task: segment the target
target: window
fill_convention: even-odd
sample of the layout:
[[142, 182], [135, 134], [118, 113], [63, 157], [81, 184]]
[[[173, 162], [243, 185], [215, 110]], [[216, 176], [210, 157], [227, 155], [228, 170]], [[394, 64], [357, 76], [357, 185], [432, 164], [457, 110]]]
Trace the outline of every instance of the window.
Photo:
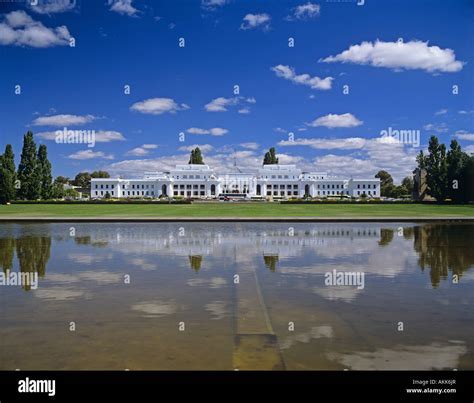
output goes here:
[[178, 193], [178, 191], [174, 191], [174, 196], [178, 196], [179, 191]]
[[186, 185], [186, 189], [191, 189], [191, 185]]
[[198, 191], [194, 191], [193, 194], [194, 196], [198, 196]]
[[103, 191], [101, 191], [101, 195], [103, 195]]
[[95, 194], [98, 195], [98, 191], [95, 191]]
[[293, 195], [296, 196], [298, 195], [298, 192], [297, 191], [293, 191]]
[[203, 185], [200, 185], [200, 189], [205, 189], [205, 185], [201, 184]]
[[271, 191], [267, 191], [267, 196], [271, 196]]
[[101, 189], [103, 189], [103, 184], [101, 184]]
[[98, 185], [96, 183], [95, 185], [95, 189], [98, 189]]
[[179, 187], [180, 189], [184, 189], [184, 185], [180, 185]]
[[200, 196], [205, 196], [205, 192], [204, 191], [200, 191]]
[[181, 196], [184, 196], [185, 192], [184, 191], [180, 191]]
[[358, 183], [357, 188], [360, 189], [360, 184], [359, 185]]
[[268, 189], [272, 189], [272, 185], [270, 184], [268, 184], [267, 187]]
[[298, 189], [298, 185], [293, 185], [293, 189]]
[[288, 184], [287, 187], [287, 189], [291, 189], [292, 187], [292, 185]]
[[280, 189], [285, 189], [285, 185], [280, 185]]
[[286, 175], [285, 174], [284, 179], [288, 179], [288, 175]]
[[366, 187], [365, 183], [364, 185], [363, 183], [363, 189], [367, 188]]
[[278, 195], [278, 191], [273, 191], [273, 195], [276, 196]]
[[114, 185], [112, 183], [111, 188], [114, 189]]
[[278, 179], [281, 179], [283, 177], [280, 175], [278, 175]]

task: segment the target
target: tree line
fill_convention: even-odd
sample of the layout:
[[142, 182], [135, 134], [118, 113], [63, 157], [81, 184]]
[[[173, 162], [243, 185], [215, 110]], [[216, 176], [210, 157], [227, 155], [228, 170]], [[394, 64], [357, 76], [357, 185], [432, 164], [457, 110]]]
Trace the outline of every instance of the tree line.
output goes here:
[[91, 178], [107, 178], [111, 176], [105, 171], [95, 171], [90, 174], [87, 172], [81, 172], [72, 180], [63, 176], [58, 176], [53, 182], [52, 171], [52, 166], [48, 158], [47, 146], [42, 144], [37, 148], [32, 132], [28, 131], [23, 138], [23, 145], [18, 168], [16, 170], [13, 148], [11, 144], [7, 144], [4, 153], [0, 155], [0, 203], [4, 204], [16, 200], [41, 200], [60, 199], [66, 197], [76, 197], [79, 193], [71, 188], [65, 190], [65, 185], [71, 185], [83, 188], [87, 193], [90, 188]]
[[426, 156], [421, 150], [417, 157], [417, 168], [426, 172], [427, 193], [438, 201], [444, 201], [449, 200], [460, 203], [474, 201], [474, 156], [462, 151], [461, 147], [455, 139], [451, 141], [449, 150], [447, 150], [446, 145], [439, 143], [437, 136], [431, 136], [428, 147], [428, 153]]

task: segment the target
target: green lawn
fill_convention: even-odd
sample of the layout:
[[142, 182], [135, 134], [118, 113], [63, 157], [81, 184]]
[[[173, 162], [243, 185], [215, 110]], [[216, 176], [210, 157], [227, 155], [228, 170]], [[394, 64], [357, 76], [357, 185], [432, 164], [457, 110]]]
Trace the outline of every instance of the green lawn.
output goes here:
[[85, 204], [71, 205], [25, 205], [17, 204], [0, 206], [0, 216], [31, 217], [150, 217], [286, 217], [434, 217], [449, 216], [453, 217], [474, 216], [474, 206], [424, 205], [419, 204], [369, 205], [350, 205], [346, 204], [336, 205], [323, 204], [319, 205], [304, 204], [298, 205], [293, 204], [285, 205], [266, 203], [239, 204], [229, 203], [212, 203], [212, 204], [170, 205], [89, 205]]

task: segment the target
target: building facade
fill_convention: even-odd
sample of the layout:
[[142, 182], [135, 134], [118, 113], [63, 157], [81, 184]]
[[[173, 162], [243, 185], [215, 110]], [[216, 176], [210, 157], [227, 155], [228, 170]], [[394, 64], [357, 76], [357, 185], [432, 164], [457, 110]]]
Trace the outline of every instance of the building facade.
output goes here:
[[380, 182], [379, 178], [367, 179], [333, 179], [323, 172], [303, 172], [294, 165], [264, 165], [260, 168], [244, 171], [237, 167], [225, 173], [218, 173], [207, 165], [193, 164], [177, 165], [175, 169], [165, 172], [146, 172], [142, 179], [131, 179], [93, 178], [91, 182], [91, 198], [148, 198], [171, 197], [212, 199], [225, 195], [239, 195], [246, 198], [276, 198], [281, 199], [311, 197], [319, 198], [336, 197], [361, 197], [376, 198], [380, 197]]

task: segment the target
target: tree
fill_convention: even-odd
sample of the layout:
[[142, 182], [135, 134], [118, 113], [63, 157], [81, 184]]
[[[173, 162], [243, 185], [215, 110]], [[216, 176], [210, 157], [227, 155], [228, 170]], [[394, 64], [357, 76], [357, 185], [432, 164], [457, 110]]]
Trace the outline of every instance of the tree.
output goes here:
[[104, 171], [98, 170], [100, 171], [95, 171], [89, 176], [92, 178], [110, 178], [110, 174], [106, 171]]
[[190, 157], [188, 164], [204, 164], [200, 148], [198, 147], [194, 148], [196, 149], [191, 150]]
[[469, 156], [461, 150], [461, 147], [456, 140], [451, 140], [450, 149], [447, 154], [447, 162], [448, 168], [447, 172], [448, 192], [448, 197], [455, 201], [459, 202], [464, 200], [465, 192], [467, 184], [463, 175], [464, 169], [468, 162]]
[[405, 188], [406, 192], [405, 192], [406, 194], [411, 195], [413, 192], [414, 185], [414, 181], [412, 177], [406, 176], [402, 181], [402, 187]]
[[46, 145], [41, 144], [38, 151], [37, 166], [38, 174], [40, 178], [41, 184], [41, 195], [42, 199], [50, 199], [52, 196], [52, 181], [51, 164], [47, 156], [47, 149]]
[[391, 175], [386, 171], [384, 170], [380, 170], [375, 176], [375, 178], [379, 178], [380, 180], [380, 187], [381, 191], [380, 192], [381, 196], [386, 197], [393, 197], [392, 194], [394, 188], [393, 179]]
[[66, 184], [58, 180], [58, 178], [64, 178], [62, 177], [57, 177], [52, 186], [51, 197], [51, 198], [56, 199], [60, 199], [64, 198], [65, 194], [64, 185]]
[[18, 170], [18, 179], [20, 182], [20, 187], [18, 191], [19, 198], [30, 200], [35, 200], [40, 198], [41, 194], [41, 179], [37, 167], [37, 160], [36, 145], [34, 141], [32, 132], [28, 131], [24, 137], [20, 163]]
[[69, 184], [70, 180], [70, 178], [61, 176], [58, 176], [54, 181], [55, 184], [60, 184], [64, 185]]
[[75, 187], [76, 186], [87, 189], [90, 188], [91, 179], [91, 175], [87, 172], [79, 172], [75, 177], [75, 178], [72, 183]]
[[274, 164], [278, 164], [278, 159], [276, 156], [276, 151], [274, 147], [271, 147], [267, 153], [264, 156], [263, 164], [266, 165]]
[[79, 197], [79, 192], [76, 190], [72, 188], [68, 189], [67, 188], [64, 192], [64, 196], [68, 198], [74, 198], [74, 199]]
[[428, 190], [429, 194], [439, 201], [443, 201], [448, 195], [448, 167], [446, 155], [446, 146], [443, 144], [439, 144], [438, 140], [436, 136], [431, 136], [428, 148], [429, 154], [426, 159], [427, 180]]
[[0, 158], [0, 203], [8, 203], [12, 201], [15, 197], [15, 186], [16, 174], [15, 169], [14, 156], [12, 147], [9, 143], [6, 147], [5, 152]]

